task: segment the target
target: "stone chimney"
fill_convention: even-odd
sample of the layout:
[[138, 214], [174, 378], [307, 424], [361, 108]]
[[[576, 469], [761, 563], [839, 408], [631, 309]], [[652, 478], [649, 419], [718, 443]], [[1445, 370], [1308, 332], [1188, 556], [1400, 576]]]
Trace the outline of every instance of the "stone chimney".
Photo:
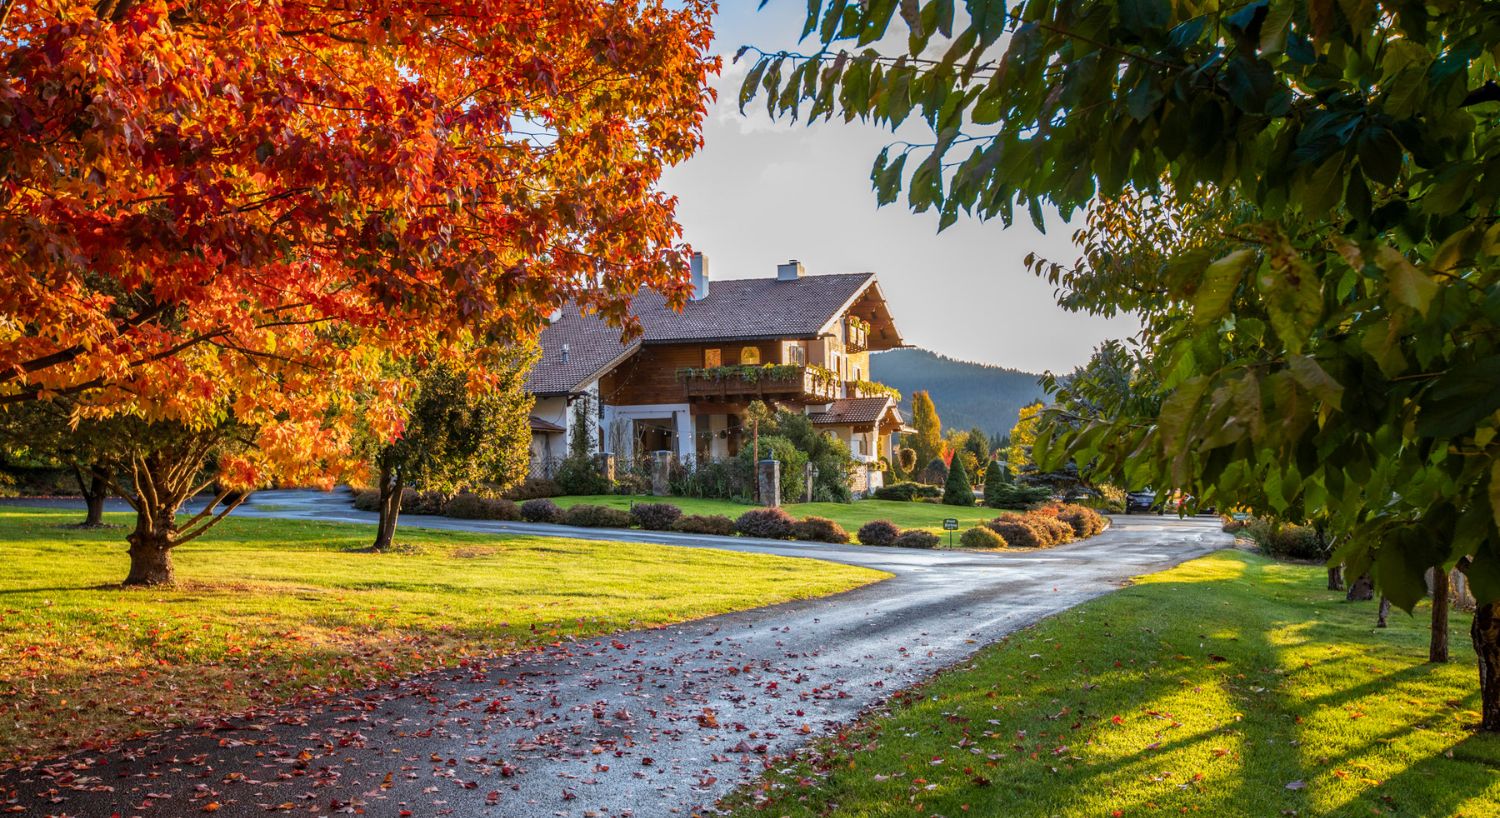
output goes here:
[[701, 252], [693, 252], [690, 263], [691, 275], [694, 292], [692, 297], [694, 301], [701, 300], [707, 296], [709, 291], [709, 275], [708, 258]]
[[804, 267], [800, 261], [793, 259], [784, 264], [779, 264], [777, 268], [777, 279], [781, 281], [797, 280], [804, 275]]

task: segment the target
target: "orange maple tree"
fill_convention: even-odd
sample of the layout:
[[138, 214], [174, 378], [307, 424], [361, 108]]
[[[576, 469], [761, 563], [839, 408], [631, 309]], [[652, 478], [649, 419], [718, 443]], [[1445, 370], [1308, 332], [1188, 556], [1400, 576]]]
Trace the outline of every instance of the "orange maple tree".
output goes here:
[[[127, 415], [193, 432], [230, 428], [255, 443], [220, 465], [223, 493], [273, 479], [298, 482], [335, 476], [348, 445], [351, 411], [397, 435], [405, 385], [381, 364], [390, 358], [533, 336], [556, 306], [571, 298], [629, 327], [628, 299], [644, 285], [683, 300], [689, 288], [675, 202], [655, 186], [663, 169], [696, 151], [716, 58], [708, 54], [713, 3], [703, 0], [441, 0], [326, 3], [150, 0], [0, 0], [0, 283], [0, 405], [67, 399], [81, 416]], [[177, 498], [158, 503], [160, 550], [171, 546]]]

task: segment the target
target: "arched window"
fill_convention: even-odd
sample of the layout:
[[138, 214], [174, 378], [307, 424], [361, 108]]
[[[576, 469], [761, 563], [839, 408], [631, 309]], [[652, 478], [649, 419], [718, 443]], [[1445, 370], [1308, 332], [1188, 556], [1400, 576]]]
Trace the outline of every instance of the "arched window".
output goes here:
[[743, 365], [759, 365], [761, 361], [759, 348], [755, 346], [744, 346], [740, 353], [740, 363]]

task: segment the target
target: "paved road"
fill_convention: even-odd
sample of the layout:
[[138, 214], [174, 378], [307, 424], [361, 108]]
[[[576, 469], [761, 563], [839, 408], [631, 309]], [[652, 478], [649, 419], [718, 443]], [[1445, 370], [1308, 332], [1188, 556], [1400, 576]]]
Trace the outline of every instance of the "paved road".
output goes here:
[[[111, 752], [81, 755], [0, 774], [0, 803], [15, 794], [26, 815], [121, 816], [188, 816], [216, 803], [220, 817], [273, 813], [588, 818], [690, 815], [758, 774], [766, 762], [1011, 631], [1115, 588], [1125, 580], [1232, 544], [1213, 521], [1119, 516], [1110, 531], [1086, 542], [1044, 551], [997, 555], [735, 540], [630, 532], [619, 537], [820, 558], [889, 571], [895, 578], [834, 597], [781, 605], [516, 655], [469, 668], [426, 674], [397, 685], [333, 698], [315, 705], [160, 734]], [[243, 514], [371, 522], [337, 496], [268, 491]], [[405, 524], [493, 531], [557, 532], [556, 527], [412, 517]]]

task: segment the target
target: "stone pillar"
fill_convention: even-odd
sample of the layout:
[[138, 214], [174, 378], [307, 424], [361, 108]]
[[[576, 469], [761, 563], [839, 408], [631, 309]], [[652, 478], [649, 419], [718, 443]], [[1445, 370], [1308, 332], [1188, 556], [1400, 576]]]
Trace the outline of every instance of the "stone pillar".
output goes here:
[[810, 463], [805, 464], [804, 473], [804, 487], [803, 502], [813, 502], [814, 496], [814, 483], [817, 476], [818, 472], [814, 464]]
[[601, 475], [612, 485], [616, 482], [616, 460], [614, 454], [609, 452], [600, 452], [595, 454], [595, 461], [596, 467]]
[[780, 507], [780, 499], [781, 463], [775, 460], [760, 460], [757, 465], [757, 478], [760, 498], [762, 505], [770, 507]]
[[652, 495], [657, 496], [668, 496], [670, 489], [669, 481], [672, 456], [672, 452], [667, 450], [660, 450], [652, 453], [652, 468], [651, 473]]

